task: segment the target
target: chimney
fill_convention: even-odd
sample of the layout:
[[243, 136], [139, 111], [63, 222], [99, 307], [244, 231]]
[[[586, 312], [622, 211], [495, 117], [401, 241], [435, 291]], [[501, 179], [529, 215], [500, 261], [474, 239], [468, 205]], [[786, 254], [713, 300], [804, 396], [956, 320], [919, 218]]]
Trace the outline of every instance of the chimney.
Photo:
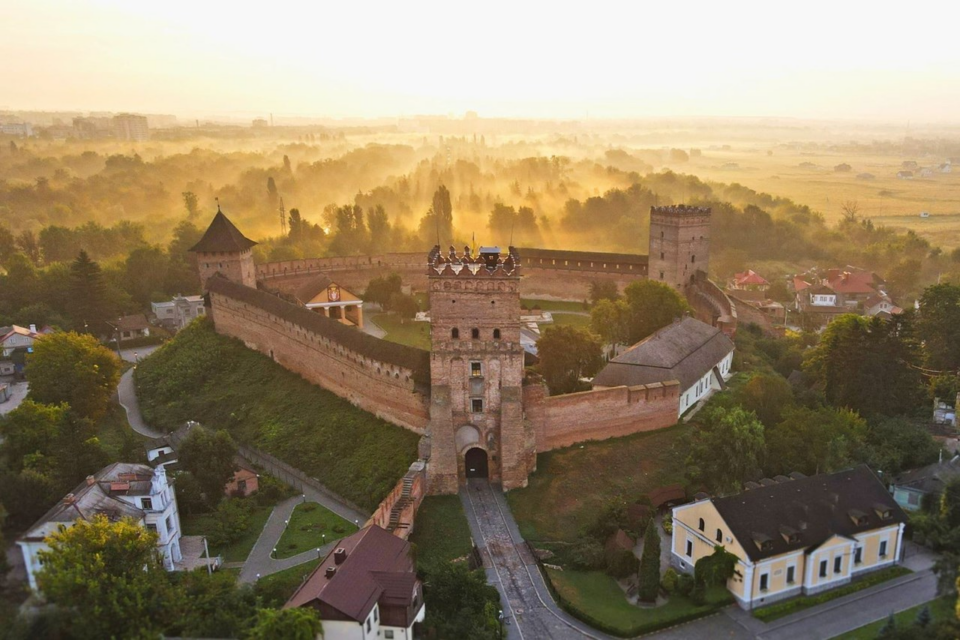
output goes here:
[[76, 502], [75, 495], [72, 493], [68, 493], [63, 499], [63, 503], [69, 505], [73, 504]]
[[336, 565], [342, 564], [345, 560], [347, 556], [347, 553], [345, 549], [341, 547], [336, 549], [334, 553], [334, 560]]
[[30, 324], [29, 327], [30, 332], [35, 333], [37, 332], [37, 328], [35, 324]]
[[92, 475], [88, 475], [86, 478], [86, 483], [89, 487], [90, 486], [94, 485], [96, 481], [95, 477]]
[[325, 571], [325, 577], [328, 579], [332, 579], [335, 575], [338, 569], [334, 566], [330, 567], [328, 567]]

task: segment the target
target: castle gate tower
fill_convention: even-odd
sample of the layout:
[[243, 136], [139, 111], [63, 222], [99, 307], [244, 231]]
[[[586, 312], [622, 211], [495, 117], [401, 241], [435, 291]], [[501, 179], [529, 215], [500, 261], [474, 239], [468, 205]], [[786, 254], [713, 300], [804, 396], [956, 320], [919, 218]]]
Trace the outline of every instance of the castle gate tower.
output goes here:
[[222, 212], [218, 206], [217, 213], [200, 241], [188, 251], [195, 252], [201, 285], [204, 290], [207, 280], [213, 275], [218, 273], [233, 281], [256, 289], [256, 272], [251, 250], [257, 243], [245, 237]]
[[431, 321], [431, 399], [429, 428], [430, 452], [428, 472], [431, 493], [454, 493], [467, 477], [484, 477], [493, 482], [500, 482], [505, 490], [526, 485], [528, 474], [536, 467], [536, 446], [534, 428], [524, 421], [522, 402], [524, 355], [520, 342], [520, 258], [513, 246], [502, 256], [498, 247], [481, 247], [477, 256], [472, 256], [468, 246], [460, 256], [452, 247], [445, 257], [437, 245], [428, 255], [428, 271]]
[[710, 225], [711, 209], [707, 207], [697, 207], [681, 205], [651, 207], [650, 218], [649, 264], [648, 279], [664, 282], [681, 291], [694, 281], [697, 271], [708, 274]]

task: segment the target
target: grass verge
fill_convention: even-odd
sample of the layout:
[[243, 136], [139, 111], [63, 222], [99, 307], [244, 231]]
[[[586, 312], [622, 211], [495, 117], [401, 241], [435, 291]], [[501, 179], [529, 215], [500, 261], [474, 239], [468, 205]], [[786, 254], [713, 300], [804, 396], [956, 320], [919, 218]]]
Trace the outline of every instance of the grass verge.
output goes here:
[[400, 316], [385, 313], [372, 315], [366, 317], [386, 332], [385, 340], [409, 346], [427, 350], [431, 349], [430, 328], [430, 323], [411, 320], [401, 320]]
[[546, 570], [559, 605], [572, 615], [598, 629], [622, 637], [630, 637], [658, 630], [707, 615], [732, 601], [732, 597], [724, 587], [712, 587], [708, 590], [705, 604], [696, 605], [686, 597], [672, 596], [666, 604], [653, 608], [638, 607], [630, 603], [614, 579], [604, 573], [596, 571]]
[[[211, 556], [222, 555], [225, 562], [242, 562], [246, 560], [259, 537], [273, 509], [273, 506], [262, 507], [257, 505], [251, 512], [246, 531], [233, 543], [224, 547], [209, 546]], [[181, 522], [183, 535], [191, 536], [202, 535], [209, 536], [214, 529], [215, 516], [211, 514], [182, 515]]]
[[410, 540], [416, 547], [417, 565], [423, 567], [451, 561], [469, 554], [472, 549], [472, 539], [468, 523], [459, 496], [455, 495], [426, 496], [417, 513], [415, 528]]
[[765, 622], [769, 622], [797, 612], [876, 585], [895, 578], [912, 573], [910, 569], [900, 566], [894, 566], [870, 574], [847, 585], [811, 596], [802, 596], [753, 610], [753, 616]]
[[354, 523], [349, 522], [318, 503], [308, 502], [296, 506], [286, 527], [276, 547], [277, 551], [275, 557], [279, 559], [290, 557], [321, 546], [326, 542], [332, 542], [355, 532], [357, 528]]
[[[948, 597], [940, 597], [927, 603], [915, 606], [895, 614], [896, 627], [900, 630], [906, 630], [913, 625], [920, 611], [925, 607], [929, 607], [933, 623], [948, 619], [954, 619], [956, 601]], [[834, 640], [875, 640], [878, 636], [880, 629], [887, 623], [887, 617], [881, 619], [836, 637]], [[923, 635], [923, 631], [915, 627], [918, 638]]]

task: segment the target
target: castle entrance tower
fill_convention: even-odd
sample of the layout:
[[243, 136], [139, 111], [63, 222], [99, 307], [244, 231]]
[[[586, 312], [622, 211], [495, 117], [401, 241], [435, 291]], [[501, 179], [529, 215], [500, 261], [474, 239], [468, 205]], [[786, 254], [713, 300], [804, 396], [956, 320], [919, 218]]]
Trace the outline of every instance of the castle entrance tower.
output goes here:
[[708, 272], [709, 256], [709, 240], [711, 209], [707, 207], [697, 207], [681, 205], [651, 207], [650, 218], [650, 230], [648, 279], [664, 282], [681, 291], [695, 281], [697, 272], [703, 272], [704, 278]]
[[235, 282], [251, 287], [256, 288], [256, 273], [251, 250], [257, 243], [245, 237], [222, 212], [218, 206], [218, 211], [200, 241], [188, 251], [196, 253], [197, 265], [201, 283], [201, 287], [205, 289], [207, 280], [213, 275], [218, 273]]
[[524, 421], [522, 403], [524, 352], [520, 344], [520, 257], [513, 247], [505, 255], [496, 247], [480, 247], [478, 255], [472, 256], [468, 246], [459, 256], [452, 246], [445, 257], [437, 245], [428, 255], [428, 268], [431, 326], [431, 399], [429, 428], [430, 448], [428, 475], [432, 493], [454, 493], [467, 477], [484, 477], [503, 486], [505, 490], [526, 485], [528, 474], [535, 468], [536, 456], [535, 435], [531, 426]]

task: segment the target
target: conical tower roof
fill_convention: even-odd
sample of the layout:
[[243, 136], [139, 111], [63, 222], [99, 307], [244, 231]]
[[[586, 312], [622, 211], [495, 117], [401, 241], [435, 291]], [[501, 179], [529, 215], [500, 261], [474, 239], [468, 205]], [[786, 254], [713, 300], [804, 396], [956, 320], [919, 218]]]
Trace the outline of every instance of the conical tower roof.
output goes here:
[[256, 245], [257, 243], [245, 237], [229, 219], [219, 209], [210, 225], [199, 242], [190, 249], [191, 252], [216, 253], [214, 252], [235, 253], [242, 252]]

